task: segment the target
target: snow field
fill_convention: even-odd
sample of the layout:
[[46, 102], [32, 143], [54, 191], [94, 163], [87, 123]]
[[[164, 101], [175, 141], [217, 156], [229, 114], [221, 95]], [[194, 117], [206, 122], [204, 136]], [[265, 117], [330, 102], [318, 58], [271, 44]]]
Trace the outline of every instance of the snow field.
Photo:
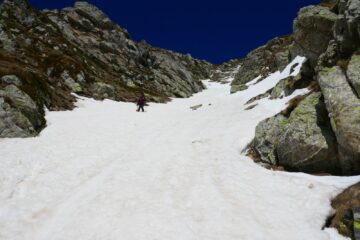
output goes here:
[[[331, 212], [330, 199], [346, 187], [360, 180], [360, 178], [317, 177], [299, 173], [273, 172], [262, 168], [240, 153], [254, 136], [254, 130], [258, 122], [277, 113], [286, 106], [287, 101], [296, 95], [307, 93], [306, 89], [296, 91], [293, 96], [276, 100], [262, 99], [254, 109], [246, 111], [244, 103], [251, 98], [274, 87], [278, 81], [300, 70], [300, 66], [304, 59], [299, 57], [282, 72], [275, 73], [259, 83], [251, 83], [248, 90], [230, 95], [230, 85], [204, 81], [208, 89], [188, 99], [175, 99], [169, 104], [151, 104], [146, 113], [137, 113], [135, 104], [79, 98], [78, 107], [72, 111], [47, 113], [48, 126], [39, 137], [30, 139], [10, 139], [0, 140], [0, 240], [118, 240], [185, 240], [240, 240], [277, 240], [288, 239], [300, 240], [345, 239], [332, 229], [321, 230], [326, 218]], [[204, 104], [198, 110], [192, 111], [189, 106]], [[297, 64], [293, 72], [289, 71]]]

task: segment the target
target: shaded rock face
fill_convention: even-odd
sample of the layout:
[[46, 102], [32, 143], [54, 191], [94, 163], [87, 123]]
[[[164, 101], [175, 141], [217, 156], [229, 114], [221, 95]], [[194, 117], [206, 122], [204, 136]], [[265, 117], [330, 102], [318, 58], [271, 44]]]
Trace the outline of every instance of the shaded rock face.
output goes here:
[[[72, 109], [75, 99], [71, 92], [98, 99], [108, 98], [119, 101], [135, 101], [142, 91], [150, 101], [166, 102], [171, 97], [188, 97], [195, 93], [203, 90], [204, 86], [200, 80], [208, 79], [213, 66], [205, 61], [194, 59], [189, 55], [185, 55], [166, 50], [153, 47], [144, 42], [136, 42], [132, 40], [127, 31], [111, 21], [100, 9], [86, 2], [76, 2], [74, 6], [60, 10], [50, 10], [39, 11], [30, 6], [27, 0], [5, 0], [0, 6], [0, 91], [4, 91], [10, 85], [17, 86], [19, 90], [28, 96], [36, 105], [41, 119], [44, 113], [42, 109], [46, 107], [50, 110], [63, 110]], [[36, 132], [45, 126], [45, 121], [41, 120], [41, 127], [30, 117], [30, 121]], [[10, 125], [10, 120], [16, 117], [6, 117], [7, 126], [16, 126], [16, 120]], [[11, 104], [5, 108], [12, 112], [13, 107]], [[10, 135], [23, 137], [24, 133]], [[9, 104], [6, 96], [4, 104]], [[29, 117], [26, 113], [22, 112], [23, 116]]]
[[334, 67], [329, 69], [326, 69], [319, 73], [319, 83], [324, 95], [326, 106], [329, 112], [332, 128], [335, 133], [339, 146], [339, 151], [342, 169], [345, 174], [360, 174], [360, 99], [355, 94], [340, 67]]
[[283, 133], [284, 127], [287, 123], [287, 119], [280, 114], [280, 115], [267, 119], [259, 123], [256, 129], [254, 141], [254, 146], [257, 152], [260, 156], [262, 162], [273, 165], [277, 165], [278, 163], [276, 149], [278, 145], [280, 137]]
[[348, 56], [353, 51], [360, 46], [360, 0], [341, 0], [338, 5], [339, 13], [339, 17], [336, 23], [334, 35], [336, 40], [339, 44], [340, 50], [343, 55]]
[[353, 55], [351, 59], [347, 69], [347, 75], [349, 82], [352, 86], [356, 93], [359, 98], [360, 96], [360, 55]]

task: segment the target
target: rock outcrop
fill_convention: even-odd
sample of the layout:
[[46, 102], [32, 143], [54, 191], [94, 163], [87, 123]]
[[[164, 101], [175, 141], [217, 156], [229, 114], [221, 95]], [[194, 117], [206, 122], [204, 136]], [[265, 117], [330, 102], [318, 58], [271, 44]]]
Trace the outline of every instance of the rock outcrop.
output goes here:
[[227, 83], [231, 81], [235, 76], [238, 72], [241, 65], [243, 61], [243, 59], [234, 59], [225, 63], [215, 66], [210, 77], [211, 80], [214, 81], [225, 83]]
[[349, 63], [347, 70], [347, 76], [350, 84], [351, 84], [357, 95], [357, 97], [360, 97], [360, 55], [353, 55]]
[[320, 86], [324, 95], [326, 105], [329, 112], [330, 120], [332, 128], [335, 133], [339, 146], [339, 151], [342, 169], [345, 174], [360, 173], [360, 99], [356, 96], [346, 78], [340, 67], [334, 67], [329, 69], [326, 69], [319, 73], [319, 77], [318, 77]]
[[254, 143], [254, 148], [260, 157], [261, 162], [272, 165], [279, 165], [288, 170], [295, 171], [303, 171], [313, 173], [326, 172], [336, 174], [341, 174], [340, 165], [337, 156], [337, 149], [335, 136], [331, 129], [330, 124], [328, 124], [327, 113], [325, 106], [321, 99], [321, 93], [315, 92], [304, 99], [291, 113], [288, 118], [282, 114], [267, 119], [258, 124], [255, 134]]
[[[359, 56], [360, 42], [359, 32], [360, 26], [360, 0], [343, 0], [339, 1], [324, 1], [318, 6], [309, 6], [301, 9], [298, 16], [294, 22], [294, 32], [292, 36], [293, 41], [286, 45], [284, 51], [288, 50], [290, 54], [290, 60], [298, 55], [305, 56], [309, 61], [303, 65], [301, 72], [298, 76], [283, 80], [266, 95], [272, 98], [278, 98], [289, 94], [296, 89], [309, 85], [317, 91], [303, 100], [289, 111], [287, 118], [277, 122], [279, 116], [271, 118], [260, 123], [256, 131], [255, 142], [253, 152], [257, 152], [263, 162], [274, 165], [281, 165], [289, 170], [309, 172], [324, 172], [343, 175], [352, 175], [360, 173], [360, 133], [359, 129], [360, 123], [359, 111], [360, 107], [360, 60]], [[247, 77], [255, 78], [259, 74], [257, 67], [263, 64], [261, 57], [257, 57], [258, 64], [253, 61], [250, 68], [240, 68], [239, 74], [244, 78], [236, 78], [232, 84], [236, 87], [241, 86]], [[280, 69], [275, 65], [270, 65], [273, 72]], [[251, 61], [253, 52], [243, 62]]]
[[276, 38], [270, 41], [265, 45], [251, 52], [242, 60], [241, 65], [232, 83], [232, 92], [234, 93], [238, 91], [246, 89], [245, 84], [250, 81], [259, 76], [266, 78], [269, 74], [278, 70], [283, 70], [290, 62], [290, 57], [289, 46], [293, 41], [292, 36], [285, 36], [278, 38]]
[[[109, 98], [118, 101], [135, 101], [140, 92], [144, 92], [148, 99], [159, 102], [165, 102], [171, 97], [188, 97], [204, 88], [200, 80], [209, 78], [214, 65], [193, 58], [189, 55], [185, 55], [154, 47], [144, 42], [136, 42], [132, 40], [127, 30], [112, 22], [107, 15], [95, 6], [85, 2], [76, 2], [74, 6], [58, 10], [49, 10], [39, 11], [35, 9], [25, 0], [5, 0], [0, 7], [0, 91], [7, 92], [17, 86], [16, 94], [23, 93], [35, 104], [39, 116], [35, 118], [28, 114], [33, 111], [21, 109], [17, 102], [11, 101], [8, 96], [1, 97], [3, 101], [2, 109], [3, 115], [1, 132], [7, 132], [0, 136], [17, 137], [32, 136], [46, 125], [43, 119], [44, 107], [50, 110], [63, 110], [72, 109], [75, 98], [71, 93], [99, 99]], [[33, 130], [29, 131], [27, 124], [20, 124], [23, 132], [15, 131], [13, 126], [18, 126], [20, 113], [30, 121]], [[20, 110], [19, 114], [14, 114], [13, 109]]]
[[[360, 0], [323, 0], [319, 6], [311, 6], [301, 9], [294, 23], [293, 42], [285, 48], [290, 52], [290, 60], [298, 55], [305, 56], [308, 60], [299, 75], [282, 81], [266, 95], [272, 98], [279, 98], [297, 88], [310, 85], [313, 92], [305, 98], [298, 98], [291, 100], [287, 109], [280, 114], [260, 122], [256, 128], [254, 141], [250, 146], [249, 155], [263, 164], [286, 170], [313, 173], [327, 173], [339, 175], [360, 175], [360, 7]], [[355, 239], [354, 229], [360, 233], [359, 223], [354, 220], [354, 214], [359, 212], [360, 202], [360, 182], [347, 189], [332, 201], [332, 206], [335, 210], [335, 215], [329, 218], [326, 226], [336, 228], [344, 236]], [[242, 84], [257, 77], [260, 73], [259, 69], [263, 69], [264, 61], [259, 57], [254, 57], [251, 52], [242, 62], [250, 62], [250, 67], [241, 68], [232, 86], [241, 90]], [[273, 72], [279, 70], [275, 65]]]
[[278, 146], [279, 140], [284, 130], [284, 128], [287, 123], [287, 118], [280, 114], [276, 116], [269, 118], [260, 122], [256, 128], [255, 136], [254, 141], [254, 146], [256, 150], [259, 155], [262, 162], [273, 165], [278, 165], [278, 160], [276, 150]]
[[278, 164], [290, 170], [303, 171], [315, 173], [324, 172], [340, 174], [336, 148], [336, 139], [330, 127], [327, 123], [327, 112], [324, 104], [321, 100], [321, 93], [317, 92], [310, 95], [297, 106], [283, 125], [282, 129], [282, 134], [278, 140], [278, 144], [276, 149], [278, 158]]
[[0, 90], [0, 137], [21, 137], [34, 136], [37, 131], [41, 129], [45, 122], [40, 110], [36, 104], [27, 94], [20, 90], [17, 86], [13, 85], [8, 85], [2, 90]]
[[291, 53], [294, 58], [298, 55], [307, 57], [309, 59], [312, 66], [315, 66], [318, 58], [327, 49], [329, 42], [333, 37], [333, 30], [336, 22], [338, 18], [337, 14], [333, 13], [329, 8], [321, 6], [309, 6], [300, 10], [298, 16], [294, 22], [294, 43], [291, 49]]

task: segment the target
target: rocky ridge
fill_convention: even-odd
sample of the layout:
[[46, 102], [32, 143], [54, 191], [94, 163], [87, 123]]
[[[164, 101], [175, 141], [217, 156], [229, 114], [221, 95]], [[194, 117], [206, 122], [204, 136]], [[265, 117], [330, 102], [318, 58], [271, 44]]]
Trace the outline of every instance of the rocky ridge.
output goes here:
[[23, 137], [34, 136], [45, 126], [44, 111], [45, 107], [50, 110], [63, 110], [72, 109], [75, 98], [73, 93], [98, 99], [111, 99], [119, 101], [135, 101], [140, 92], [144, 92], [150, 101], [163, 102], [168, 101], [169, 97], [188, 97], [205, 88], [200, 80], [208, 78], [213, 67], [210, 63], [192, 58], [189, 54], [185, 55], [154, 47], [144, 42], [136, 42], [132, 40], [127, 30], [114, 23], [98, 8], [86, 2], [76, 2], [74, 6], [58, 10], [48, 10], [40, 11], [30, 6], [27, 0], [5, 0], [0, 7], [0, 137]]

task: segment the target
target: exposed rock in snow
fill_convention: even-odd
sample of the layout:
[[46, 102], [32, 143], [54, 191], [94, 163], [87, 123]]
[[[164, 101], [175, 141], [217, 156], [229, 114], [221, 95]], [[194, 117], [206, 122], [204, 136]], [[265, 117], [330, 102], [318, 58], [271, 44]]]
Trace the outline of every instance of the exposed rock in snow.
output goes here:
[[298, 107], [293, 111], [288, 119], [284, 120], [281, 124], [282, 133], [278, 139], [276, 151], [279, 160], [278, 164], [289, 169], [300, 171], [317, 173], [322, 172], [341, 174], [341, 168], [338, 159], [336, 149], [336, 139], [327, 120], [327, 112], [324, 104], [320, 99], [322, 93], [312, 93], [300, 103]]
[[194, 110], [194, 111], [202, 107], [203, 105], [202, 104], [198, 104], [198, 105], [191, 106], [190, 109]]
[[[342, 174], [359, 174], [360, 153], [357, 128], [360, 124], [357, 120], [359, 104], [359, 87], [358, 54], [357, 50], [360, 46], [358, 31], [360, 25], [359, 8], [359, 1], [338, 1], [324, 0], [320, 6], [311, 6], [301, 9], [294, 23], [293, 44], [284, 48], [290, 50], [292, 59], [299, 54], [309, 59], [307, 63], [303, 64], [299, 75], [290, 77], [279, 82], [275, 88], [251, 99], [249, 103], [270, 96], [274, 99], [282, 98], [298, 88], [302, 88], [308, 85], [314, 91], [321, 91], [317, 107], [308, 105], [305, 110], [303, 105], [307, 102], [294, 105], [289, 112], [297, 113], [303, 111], [303, 114], [298, 114], [293, 130], [288, 133], [287, 137], [283, 136], [287, 140], [280, 143], [284, 155], [274, 150], [274, 142], [280, 142], [273, 138], [273, 133], [281, 133], [284, 124], [277, 124], [275, 129], [258, 137], [258, 151], [263, 161], [270, 162], [274, 164], [281, 162], [272, 160], [267, 156], [269, 152], [275, 152], [275, 158], [279, 159], [282, 155], [281, 163], [289, 167], [299, 161], [302, 165], [311, 158], [314, 165], [308, 169], [304, 166], [296, 170], [311, 172], [316, 171], [325, 171], [334, 173], [342, 170]], [[315, 161], [310, 150], [301, 155], [301, 147], [310, 143], [312, 138], [326, 140], [321, 142], [327, 144], [320, 144], [322, 150], [316, 153], [326, 152], [329, 157], [320, 157]], [[326, 108], [319, 112], [318, 106], [322, 106], [325, 98]], [[340, 167], [336, 167], [335, 158], [340, 158]], [[264, 122], [259, 125], [260, 129], [268, 129]], [[300, 147], [292, 149], [289, 142], [298, 143], [293, 145]], [[335, 132], [335, 139], [331, 137], [331, 132]], [[268, 121], [270, 126], [274, 119]], [[270, 146], [271, 151], [266, 148], [262, 148]], [[330, 118], [326, 117], [328, 111]], [[268, 138], [273, 139], [267, 143]], [[263, 46], [260, 50], [267, 47]]]

